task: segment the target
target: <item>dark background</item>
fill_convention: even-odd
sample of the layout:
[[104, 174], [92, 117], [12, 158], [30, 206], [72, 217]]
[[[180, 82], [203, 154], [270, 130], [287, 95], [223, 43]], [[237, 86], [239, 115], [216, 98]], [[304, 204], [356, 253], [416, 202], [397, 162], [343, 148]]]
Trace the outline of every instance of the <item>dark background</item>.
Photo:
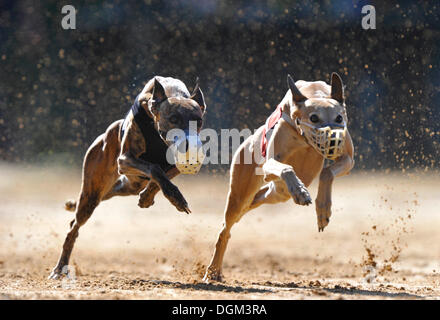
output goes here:
[[[35, 163], [57, 159], [69, 165], [79, 165], [88, 146], [112, 122], [123, 117], [145, 82], [155, 75], [179, 77], [191, 90], [198, 75], [208, 106], [205, 128], [256, 128], [262, 124], [287, 91], [286, 76], [290, 72], [296, 79], [328, 81], [332, 71], [340, 73], [346, 86], [349, 126], [355, 145], [357, 169], [439, 169], [440, 120], [439, 25], [439, 1], [330, 1], [217, 1], [213, 0], [127, 1], [73, 1], [0, 1], [0, 160], [12, 162]], [[361, 7], [367, 4], [376, 5], [377, 30], [362, 30], [361, 25]], [[61, 8], [68, 3], [77, 9], [76, 30], [63, 30]], [[210, 168], [228, 170], [227, 165]]]

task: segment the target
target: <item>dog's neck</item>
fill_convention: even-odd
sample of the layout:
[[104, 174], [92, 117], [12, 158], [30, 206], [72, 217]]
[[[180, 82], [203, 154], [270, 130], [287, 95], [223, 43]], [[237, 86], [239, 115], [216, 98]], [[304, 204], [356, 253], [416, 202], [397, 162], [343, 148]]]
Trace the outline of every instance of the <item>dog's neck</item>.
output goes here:
[[300, 135], [302, 135], [302, 132], [298, 125], [297, 118], [292, 118], [291, 115], [295, 116], [294, 115], [292, 108], [295, 108], [288, 99], [283, 99], [282, 104], [282, 114], [281, 116], [285, 122], [289, 125]]

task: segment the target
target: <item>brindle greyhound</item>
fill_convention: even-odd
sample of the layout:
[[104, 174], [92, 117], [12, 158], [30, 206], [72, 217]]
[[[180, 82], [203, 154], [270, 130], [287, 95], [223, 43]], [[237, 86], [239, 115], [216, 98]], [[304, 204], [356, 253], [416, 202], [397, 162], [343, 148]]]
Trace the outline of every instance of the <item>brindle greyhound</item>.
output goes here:
[[70, 224], [70, 229], [65, 240], [60, 258], [49, 278], [56, 279], [61, 277], [66, 271], [63, 267], [68, 265], [70, 256], [80, 227], [85, 224], [101, 201], [109, 199], [114, 196], [139, 195], [139, 201], [138, 205], [142, 208], [147, 208], [153, 204], [155, 194], [161, 189], [166, 198], [180, 211], [190, 213], [187, 202], [178, 189], [170, 180], [179, 174], [179, 170], [166, 159], [166, 152], [170, 142], [165, 139], [166, 134], [169, 130], [177, 128], [183, 130], [187, 129], [190, 121], [197, 121], [197, 132], [200, 131], [206, 109], [203, 93], [197, 84], [191, 95], [184, 83], [177, 79], [169, 77], [165, 78], [157, 76], [150, 80], [136, 99], [134, 104], [125, 119], [116, 121], [109, 126], [106, 131], [95, 140], [89, 148], [84, 158], [81, 190], [77, 203], [72, 201], [66, 203], [66, 210], [75, 210], [76, 216]]
[[[341, 78], [333, 72], [330, 86], [322, 81], [311, 82], [301, 81], [294, 82], [288, 75], [289, 90], [277, 108], [278, 113], [269, 118], [270, 125], [262, 126], [238, 148], [233, 158], [230, 174], [230, 186], [225, 211], [224, 223], [216, 244], [214, 254], [203, 280], [222, 280], [222, 263], [232, 226], [239, 221], [245, 213], [264, 204], [271, 204], [288, 201], [291, 197], [296, 204], [308, 205], [312, 202], [307, 188], [320, 172], [318, 194], [316, 200], [316, 209], [319, 232], [328, 225], [331, 214], [331, 191], [334, 178], [348, 174], [354, 165], [352, 140], [346, 128], [347, 119], [343, 86]], [[244, 163], [245, 154], [250, 152], [253, 156], [251, 165]], [[323, 168], [325, 158], [336, 160], [330, 166]], [[257, 164], [258, 156], [261, 152], [265, 157], [261, 164]], [[271, 136], [266, 139], [266, 131], [274, 126]], [[273, 152], [265, 156], [266, 147]], [[262, 175], [255, 174], [258, 167], [262, 171]], [[322, 132], [330, 139], [318, 139], [323, 137]], [[345, 129], [332, 130], [333, 127]]]

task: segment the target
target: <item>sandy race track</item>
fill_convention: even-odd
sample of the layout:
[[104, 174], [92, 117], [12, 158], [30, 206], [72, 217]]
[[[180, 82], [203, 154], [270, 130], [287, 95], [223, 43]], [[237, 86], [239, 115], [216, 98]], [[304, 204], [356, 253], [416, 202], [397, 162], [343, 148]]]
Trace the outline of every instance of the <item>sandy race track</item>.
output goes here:
[[[76, 282], [46, 280], [58, 257], [72, 213], [63, 210], [64, 199], [76, 198], [80, 183], [80, 170], [15, 167], [2, 164], [0, 168], [0, 299], [293, 299], [440, 299], [440, 233], [439, 196], [440, 184], [438, 175], [356, 174], [336, 180], [333, 195], [333, 214], [330, 224], [323, 233], [318, 233], [314, 207], [299, 207], [291, 201], [275, 206], [263, 206], [245, 216], [232, 230], [232, 236], [225, 259], [223, 283], [204, 284], [201, 280], [204, 269], [210, 258], [221, 223], [227, 188], [227, 178], [205, 176], [176, 178], [176, 182], [188, 201], [193, 213], [189, 215], [179, 213], [159, 194], [155, 205], [149, 209], [138, 209], [136, 197], [116, 198], [102, 203], [87, 224], [82, 228], [72, 256], [76, 274]], [[313, 198], [317, 195], [315, 183], [309, 188]]]

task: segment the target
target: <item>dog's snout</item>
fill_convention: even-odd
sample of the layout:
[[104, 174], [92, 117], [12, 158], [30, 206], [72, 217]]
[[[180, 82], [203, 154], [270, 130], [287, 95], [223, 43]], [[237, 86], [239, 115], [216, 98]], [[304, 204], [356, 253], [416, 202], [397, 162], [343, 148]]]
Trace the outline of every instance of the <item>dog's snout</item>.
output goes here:
[[201, 141], [199, 135], [186, 134], [186, 136], [180, 138], [180, 140], [176, 141], [175, 146], [174, 158], [177, 169], [183, 174], [194, 174], [198, 172], [200, 168], [203, 163], [205, 155], [204, 154]]

